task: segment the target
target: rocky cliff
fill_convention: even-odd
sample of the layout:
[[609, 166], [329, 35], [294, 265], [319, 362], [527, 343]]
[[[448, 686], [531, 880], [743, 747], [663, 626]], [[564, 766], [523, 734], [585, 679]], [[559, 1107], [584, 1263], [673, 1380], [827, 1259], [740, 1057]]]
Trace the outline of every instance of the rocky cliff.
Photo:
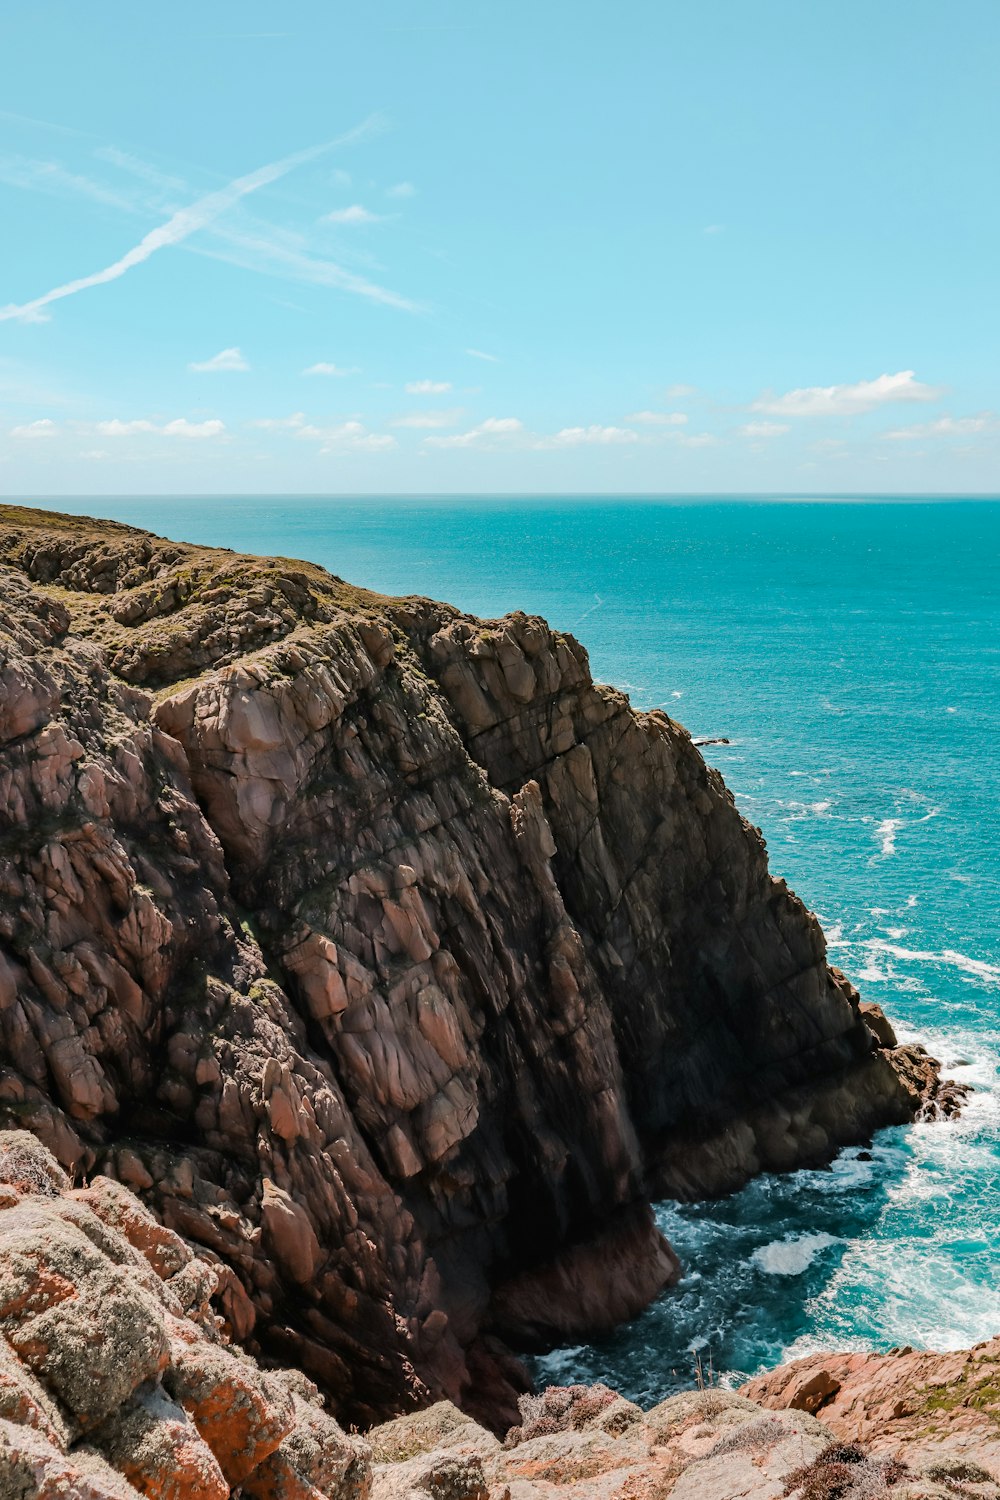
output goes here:
[[628, 1316], [672, 1280], [677, 1262], [651, 1223], [649, 1196], [719, 1194], [758, 1171], [820, 1161], [875, 1128], [947, 1104], [931, 1060], [895, 1041], [827, 960], [818, 922], [768, 869], [763, 842], [679, 725], [592, 681], [583, 647], [532, 617], [480, 622], [442, 604], [367, 594], [308, 564], [184, 546], [118, 525], [0, 507], [0, 1120], [32, 1130], [77, 1178], [97, 1171], [136, 1190], [158, 1219], [218, 1268], [215, 1298], [229, 1333], [265, 1359], [299, 1366], [328, 1392], [341, 1419], [365, 1423], [443, 1395], [503, 1426], [515, 1418], [520, 1369], [506, 1349], [591, 1332]]

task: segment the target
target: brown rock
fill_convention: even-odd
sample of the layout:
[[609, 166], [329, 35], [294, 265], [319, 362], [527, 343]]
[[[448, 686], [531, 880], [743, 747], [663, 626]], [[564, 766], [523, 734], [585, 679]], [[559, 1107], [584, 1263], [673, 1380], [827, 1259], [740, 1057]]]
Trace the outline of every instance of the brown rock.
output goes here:
[[111, 1466], [120, 1473], [142, 1494], [153, 1500], [228, 1500], [230, 1487], [208, 1445], [202, 1440], [197, 1428], [181, 1408], [167, 1398], [162, 1390], [154, 1387], [140, 1392], [116, 1414], [108, 1427], [96, 1434], [96, 1440]]
[[306, 1209], [294, 1201], [289, 1194], [265, 1179], [263, 1185], [262, 1219], [275, 1256], [296, 1282], [304, 1284], [311, 1282], [321, 1259], [319, 1243]]
[[251, 1359], [207, 1341], [190, 1322], [171, 1320], [170, 1366], [164, 1377], [164, 1386], [194, 1422], [196, 1429], [218, 1461], [228, 1485], [237, 1486], [294, 1430], [295, 1414], [292, 1398], [279, 1380], [263, 1373]]
[[802, 1390], [821, 1376], [836, 1387], [823, 1401], [822, 1420], [836, 1434], [861, 1443], [874, 1452], [903, 1457], [913, 1467], [931, 1471], [936, 1464], [966, 1464], [981, 1469], [1000, 1490], [1000, 1435], [995, 1418], [1000, 1405], [1000, 1342], [1000, 1338], [967, 1350], [948, 1353], [921, 1352], [908, 1349], [886, 1355], [864, 1354], [830, 1354], [813, 1356], [780, 1367], [754, 1379], [743, 1389], [748, 1398], [775, 1410], [790, 1406]]
[[60, 1400], [84, 1430], [97, 1426], [144, 1382], [157, 1377], [167, 1364], [168, 1348], [162, 1313], [146, 1289], [127, 1278], [97, 1250], [85, 1234], [47, 1208], [45, 1199], [27, 1199], [0, 1214], [0, 1325], [15, 1353]]
[[800, 1409], [814, 1414], [838, 1393], [841, 1383], [824, 1368], [809, 1374], [788, 1393], [787, 1407], [791, 1409]]
[[617, 1222], [586, 1242], [565, 1250], [557, 1259], [537, 1271], [523, 1273], [495, 1290], [490, 1315], [496, 1329], [518, 1347], [549, 1347], [587, 1333], [607, 1332], [632, 1318], [656, 1296], [680, 1277], [680, 1262], [656, 1227], [650, 1209], [626, 1211]]
[[84, 1444], [70, 1455], [60, 1451], [49, 1443], [34, 1428], [17, 1425], [0, 1418], [0, 1493], [12, 1500], [140, 1500], [140, 1494], [123, 1475], [117, 1472], [97, 1453]]
[[0, 1140], [0, 1176], [16, 1177], [27, 1190], [0, 1212], [0, 1495], [6, 1500], [132, 1499], [137, 1493], [159, 1500], [226, 1500], [232, 1490], [284, 1500], [366, 1500], [370, 1484], [370, 1451], [321, 1411], [317, 1389], [301, 1376], [266, 1374], [246, 1355], [223, 1345], [197, 1294], [189, 1317], [180, 1317], [179, 1283], [215, 1287], [217, 1273], [155, 1222], [124, 1187], [99, 1177], [88, 1189], [72, 1193], [53, 1159], [32, 1139], [12, 1133]]
[[145, 1257], [155, 1272], [163, 1279], [171, 1278], [192, 1260], [192, 1253], [180, 1237], [158, 1222], [133, 1194], [122, 1185], [109, 1178], [97, 1177], [88, 1187], [73, 1194], [74, 1198], [85, 1204], [106, 1224], [116, 1230]]
[[250, 1500], [368, 1500], [371, 1490], [371, 1450], [363, 1440], [347, 1436], [333, 1419], [313, 1400], [304, 1400], [297, 1393], [294, 1398], [294, 1429], [255, 1470], [245, 1483], [243, 1493]]
[[859, 1011], [871, 1031], [880, 1047], [892, 1049], [898, 1045], [895, 1031], [880, 1005], [875, 1002], [867, 1001], [861, 1001], [859, 1005]]

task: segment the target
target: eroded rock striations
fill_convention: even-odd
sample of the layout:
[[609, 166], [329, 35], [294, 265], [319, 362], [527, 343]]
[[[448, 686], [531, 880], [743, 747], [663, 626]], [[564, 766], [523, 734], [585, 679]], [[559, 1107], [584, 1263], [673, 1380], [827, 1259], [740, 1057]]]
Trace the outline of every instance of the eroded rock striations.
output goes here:
[[422, 599], [391, 600], [357, 590], [312, 565], [183, 546], [121, 526], [4, 507], [0, 518], [0, 1119], [35, 1132], [70, 1174], [101, 1173], [136, 1190], [156, 1216], [215, 1266], [226, 1330], [256, 1354], [301, 1368], [328, 1392], [341, 1419], [365, 1423], [442, 1395], [503, 1425], [515, 1419], [520, 1370], [502, 1340], [528, 1345], [589, 1332], [633, 1314], [676, 1273], [647, 1206], [651, 1193], [696, 1197], [730, 1190], [756, 1172], [825, 1160], [839, 1145], [943, 1103], [935, 1063], [867, 1023], [850, 983], [829, 966], [818, 922], [767, 868], [764, 844], [679, 725], [592, 681], [583, 647], [532, 617], [483, 622]]

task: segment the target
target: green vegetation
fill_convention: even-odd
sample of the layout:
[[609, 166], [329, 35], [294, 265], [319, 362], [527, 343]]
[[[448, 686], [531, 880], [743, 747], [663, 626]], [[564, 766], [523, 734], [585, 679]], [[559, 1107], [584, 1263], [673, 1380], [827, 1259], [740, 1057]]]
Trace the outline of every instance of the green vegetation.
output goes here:
[[991, 1359], [975, 1359], [955, 1381], [945, 1386], [921, 1388], [917, 1393], [914, 1415], [933, 1415], [950, 1412], [963, 1407], [983, 1412], [1000, 1428], [1000, 1367]]

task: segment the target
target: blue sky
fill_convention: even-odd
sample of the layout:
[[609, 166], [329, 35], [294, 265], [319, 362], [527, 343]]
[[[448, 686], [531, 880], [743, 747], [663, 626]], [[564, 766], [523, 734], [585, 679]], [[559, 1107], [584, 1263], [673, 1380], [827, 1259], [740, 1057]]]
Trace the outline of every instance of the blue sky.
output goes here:
[[995, 492], [1000, 490], [1000, 198], [998, 191], [1000, 9], [995, 0], [837, 0], [638, 0], [374, 1], [357, 4], [32, 3], [0, 11], [0, 489], [3, 494], [245, 492]]

